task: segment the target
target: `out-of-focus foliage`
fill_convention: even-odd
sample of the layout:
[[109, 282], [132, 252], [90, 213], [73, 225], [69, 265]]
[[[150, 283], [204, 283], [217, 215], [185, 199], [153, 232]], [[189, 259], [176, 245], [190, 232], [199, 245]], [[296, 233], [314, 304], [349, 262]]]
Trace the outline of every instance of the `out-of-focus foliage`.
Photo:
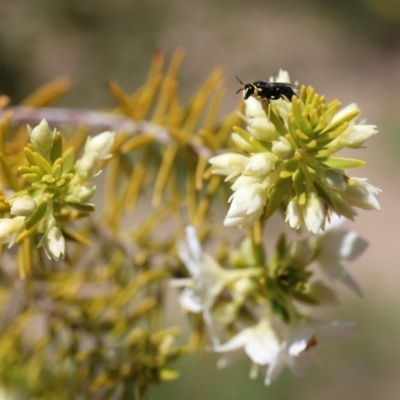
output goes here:
[[[219, 185], [221, 177], [213, 177], [207, 183], [203, 182], [208, 155], [218, 146], [226, 146], [232, 125], [240, 121], [234, 113], [220, 124], [216, 120], [223, 90], [220, 85], [221, 72], [216, 70], [187, 105], [181, 105], [178, 99], [176, 77], [182, 57], [182, 52], [176, 52], [166, 72], [164, 67], [165, 53], [159, 50], [155, 55], [146, 84], [132, 95], [126, 95], [116, 82], [110, 82], [110, 89], [119, 106], [113, 113], [82, 113], [88, 125], [93, 114], [111, 129], [118, 127], [111, 160], [100, 147], [109, 142], [108, 136], [103, 140], [88, 139], [81, 160], [72, 168], [73, 153], [78, 154], [86, 139], [88, 131], [78, 126], [67, 110], [40, 109], [56, 97], [60, 87], [58, 81], [36, 92], [24, 103], [24, 107], [4, 112], [1, 125], [1, 221], [17, 221], [32, 212], [31, 203], [38, 195], [45, 206], [32, 223], [12, 231], [12, 240], [3, 235], [3, 243], [16, 243], [9, 249], [1, 245], [1, 289], [0, 382], [4, 387], [19, 388], [30, 398], [45, 399], [89, 398], [108, 399], [143, 398], [150, 385], [176, 378], [177, 374], [169, 365], [185, 352], [176, 342], [180, 329], [165, 326], [162, 309], [165, 278], [181, 274], [174, 248], [176, 238], [187, 223], [199, 224], [209, 215], [212, 199], [226, 189]], [[48, 260], [39, 246], [42, 234], [40, 225], [50, 217], [67, 241], [65, 254], [49, 255], [58, 261]], [[100, 185], [95, 201], [100, 205], [92, 216], [93, 205], [68, 201], [70, 191], [62, 186], [76, 180], [73, 197], [80, 191], [77, 175]], [[30, 133], [32, 142], [25, 151], [29, 167], [23, 153], [29, 138], [26, 128], [17, 121], [23, 112], [32, 112], [34, 124], [41, 111], [47, 113], [49, 124], [53, 128], [52, 118], [60, 119], [69, 135], [53, 132], [42, 123]], [[99, 169], [93, 163], [103, 163], [106, 170], [99, 178], [93, 177]], [[6, 233], [10, 226], [4, 223], [0, 228]], [[95, 187], [85, 184], [91, 196]], [[43, 137], [50, 147], [40, 146]], [[86, 160], [89, 150], [96, 152]], [[208, 223], [204, 222], [205, 231], [209, 230]], [[68, 180], [61, 178], [67, 173]]]

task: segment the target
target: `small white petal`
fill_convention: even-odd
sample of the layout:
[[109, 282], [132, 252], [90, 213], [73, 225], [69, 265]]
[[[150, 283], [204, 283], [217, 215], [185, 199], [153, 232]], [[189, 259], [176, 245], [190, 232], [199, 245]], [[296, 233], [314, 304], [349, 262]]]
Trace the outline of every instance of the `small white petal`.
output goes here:
[[296, 198], [293, 198], [288, 204], [286, 211], [285, 222], [287, 222], [291, 228], [298, 230], [303, 225], [304, 221], [301, 209]]
[[226, 180], [229, 180], [241, 174], [245, 168], [248, 161], [248, 157], [239, 154], [231, 153], [226, 153], [221, 155], [216, 156], [209, 159], [209, 163], [213, 166], [212, 171], [214, 174], [223, 175], [227, 176]]
[[256, 117], [250, 119], [248, 128], [248, 132], [255, 137], [260, 140], [270, 142], [279, 139], [279, 134], [275, 126], [269, 119], [265, 117]]
[[183, 308], [193, 313], [199, 313], [203, 311], [203, 304], [202, 299], [198, 296], [197, 296], [193, 290], [189, 288], [184, 288], [179, 295], [179, 302]]
[[368, 210], [380, 210], [380, 206], [378, 201], [375, 196], [381, 192], [381, 190], [366, 182], [366, 179], [360, 178], [351, 178], [351, 184], [348, 184], [347, 190], [341, 192], [341, 196], [346, 200], [353, 206]]
[[115, 132], [106, 131], [106, 132], [101, 133], [94, 137], [88, 137], [85, 147], [85, 154], [93, 152], [97, 154], [97, 160], [105, 160], [111, 157], [110, 151], [114, 143], [115, 136]]
[[358, 109], [357, 104], [355, 103], [351, 103], [345, 107], [337, 112], [333, 118], [331, 122], [332, 123], [333, 123], [340, 119], [351, 112], [352, 112]]
[[265, 178], [268, 174], [274, 170], [277, 159], [275, 155], [268, 152], [263, 152], [261, 153], [257, 153], [251, 156], [248, 161], [244, 170], [243, 175], [256, 176], [260, 178]]
[[245, 102], [245, 112], [246, 116], [251, 117], [266, 117], [266, 113], [262, 107], [261, 102], [253, 97], [249, 97]]
[[326, 207], [323, 201], [319, 197], [315, 192], [311, 192], [307, 198], [307, 202], [305, 206], [302, 211], [304, 220], [308, 230], [313, 233], [318, 233], [322, 229], [324, 229], [326, 216]]

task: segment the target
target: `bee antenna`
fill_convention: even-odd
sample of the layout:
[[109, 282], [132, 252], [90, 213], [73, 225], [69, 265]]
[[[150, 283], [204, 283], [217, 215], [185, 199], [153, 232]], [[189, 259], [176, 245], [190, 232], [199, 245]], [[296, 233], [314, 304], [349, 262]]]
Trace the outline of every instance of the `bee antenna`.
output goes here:
[[244, 83], [235, 75], [234, 75], [237, 80], [244, 86]]
[[234, 93], [236, 94], [240, 93], [239, 92], [244, 90], [243, 86], [242, 88], [241, 88]]

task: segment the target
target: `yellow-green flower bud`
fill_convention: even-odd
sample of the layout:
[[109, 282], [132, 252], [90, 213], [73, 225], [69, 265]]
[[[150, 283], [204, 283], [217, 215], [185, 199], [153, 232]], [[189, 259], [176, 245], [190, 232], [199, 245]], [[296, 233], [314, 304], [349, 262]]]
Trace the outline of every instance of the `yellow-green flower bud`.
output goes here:
[[55, 131], [51, 131], [46, 121], [43, 119], [36, 127], [32, 129], [28, 129], [29, 134], [31, 142], [35, 150], [42, 154], [42, 155], [47, 156], [51, 149], [55, 135]]

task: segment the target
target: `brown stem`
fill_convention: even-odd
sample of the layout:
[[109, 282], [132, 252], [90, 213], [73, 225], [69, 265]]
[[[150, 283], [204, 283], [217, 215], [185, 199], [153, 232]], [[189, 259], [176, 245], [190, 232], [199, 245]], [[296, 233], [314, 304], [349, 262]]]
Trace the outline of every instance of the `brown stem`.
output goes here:
[[[137, 135], [144, 132], [155, 136], [157, 141], [164, 145], [170, 144], [174, 142], [170, 135], [168, 129], [151, 123], [146, 121], [135, 121], [128, 117], [109, 113], [74, 109], [60, 108], [36, 108], [20, 106], [16, 106], [0, 110], [0, 120], [8, 111], [12, 111], [11, 124], [15, 125], [26, 124], [37, 125], [40, 121], [44, 119], [51, 125], [69, 125], [76, 126], [85, 125], [96, 131], [102, 131], [106, 130], [126, 132], [133, 136]], [[198, 144], [190, 145], [196, 153], [205, 155], [208, 158], [211, 154], [210, 150], [205, 146]]]

